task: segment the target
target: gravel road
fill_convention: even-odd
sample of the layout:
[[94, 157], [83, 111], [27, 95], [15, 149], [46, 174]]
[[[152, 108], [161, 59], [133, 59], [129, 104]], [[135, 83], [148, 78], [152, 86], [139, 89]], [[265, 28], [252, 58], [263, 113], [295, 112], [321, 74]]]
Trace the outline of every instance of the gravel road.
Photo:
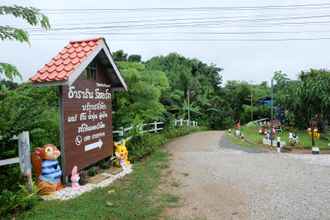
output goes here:
[[178, 194], [182, 199], [182, 206], [170, 209], [167, 214], [171, 219], [254, 219], [300, 219], [330, 219], [330, 177], [329, 173], [330, 167], [330, 156], [324, 155], [319, 156], [283, 154], [247, 151], [229, 143], [224, 137], [224, 133], [220, 131], [201, 132], [179, 138], [171, 142], [167, 146], [172, 156], [170, 168], [173, 177], [181, 183], [178, 187], [174, 187], [172, 192]]

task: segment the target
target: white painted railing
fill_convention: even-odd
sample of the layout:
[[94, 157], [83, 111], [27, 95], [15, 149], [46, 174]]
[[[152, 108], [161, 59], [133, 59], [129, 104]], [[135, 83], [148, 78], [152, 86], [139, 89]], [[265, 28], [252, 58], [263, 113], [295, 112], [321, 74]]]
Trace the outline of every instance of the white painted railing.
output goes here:
[[30, 192], [31, 190], [32, 192], [32, 183], [31, 164], [30, 145], [29, 132], [25, 131], [24, 131], [17, 136], [19, 137], [15, 136], [11, 139], [13, 140], [17, 140], [18, 142], [18, 148], [19, 152], [18, 153], [18, 157], [5, 159], [0, 160], [0, 167], [17, 163], [19, 163], [21, 172], [23, 175], [27, 177], [28, 188]]
[[[150, 133], [155, 132], [155, 133], [159, 131], [164, 129], [164, 122], [159, 122], [155, 121], [155, 122], [143, 124], [142, 125], [138, 125], [137, 128], [140, 132], [141, 133]], [[113, 134], [120, 136], [118, 137], [123, 137], [134, 128], [134, 126], [131, 126], [126, 128], [122, 127], [121, 126], [119, 130], [115, 130], [114, 129]]]
[[[140, 132], [141, 133], [156, 133], [164, 129], [164, 125], [165, 123], [160, 121], [160, 122], [155, 121], [151, 123], [148, 123], [137, 126], [137, 128]], [[199, 124], [195, 121], [191, 121], [182, 119], [176, 119], [174, 122], [175, 127], [188, 126], [197, 127], [198, 125]], [[121, 127], [117, 130], [114, 130], [113, 133], [114, 135], [118, 135], [119, 137], [123, 137], [128, 133], [135, 127], [133, 126], [129, 126], [131, 127], [123, 128], [125, 127]]]
[[187, 120], [181, 119], [176, 119], [174, 123], [176, 127], [177, 126], [189, 126], [196, 127], [198, 126], [198, 122], [194, 121]]

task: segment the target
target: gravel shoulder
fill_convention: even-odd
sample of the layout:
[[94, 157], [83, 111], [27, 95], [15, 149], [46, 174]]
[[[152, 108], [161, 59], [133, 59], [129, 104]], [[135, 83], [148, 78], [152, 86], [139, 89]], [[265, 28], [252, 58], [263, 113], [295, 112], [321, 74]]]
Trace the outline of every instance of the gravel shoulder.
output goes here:
[[170, 219], [299, 219], [330, 219], [330, 191], [329, 187], [330, 179], [329, 171], [330, 159], [324, 155], [317, 156], [309, 155], [296, 155], [256, 152], [248, 152], [230, 144], [224, 137], [224, 133], [220, 131], [209, 131], [196, 133], [176, 139], [168, 144], [167, 148], [171, 155], [170, 169], [172, 178], [176, 179], [180, 184], [176, 187], [171, 188], [172, 192], [182, 197], [181, 206], [167, 210], [167, 214]]

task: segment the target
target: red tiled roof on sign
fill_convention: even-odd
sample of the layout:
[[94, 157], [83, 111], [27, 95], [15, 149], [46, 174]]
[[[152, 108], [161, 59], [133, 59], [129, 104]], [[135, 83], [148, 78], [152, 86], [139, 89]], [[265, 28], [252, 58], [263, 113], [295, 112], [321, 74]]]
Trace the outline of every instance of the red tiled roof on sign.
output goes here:
[[30, 80], [34, 83], [39, 83], [59, 81], [64, 81], [68, 79], [70, 75], [88, 56], [103, 40], [103, 38], [95, 38], [93, 39], [84, 40], [76, 41], [72, 41], [66, 46], [47, 64], [42, 67]]

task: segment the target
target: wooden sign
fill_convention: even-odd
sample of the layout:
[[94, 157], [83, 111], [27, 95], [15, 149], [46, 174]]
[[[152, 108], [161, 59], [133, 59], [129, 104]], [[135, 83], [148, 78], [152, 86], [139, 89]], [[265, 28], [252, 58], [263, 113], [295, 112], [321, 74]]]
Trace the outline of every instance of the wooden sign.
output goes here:
[[112, 155], [113, 151], [112, 122], [111, 97], [111, 92], [110, 79], [107, 79], [104, 74], [97, 71], [95, 80], [91, 79], [87, 80], [80, 76], [71, 86], [62, 86], [61, 93], [62, 137], [62, 169], [65, 177], [66, 176], [70, 175], [73, 167], [77, 166], [79, 170], [91, 165], [102, 159]]

